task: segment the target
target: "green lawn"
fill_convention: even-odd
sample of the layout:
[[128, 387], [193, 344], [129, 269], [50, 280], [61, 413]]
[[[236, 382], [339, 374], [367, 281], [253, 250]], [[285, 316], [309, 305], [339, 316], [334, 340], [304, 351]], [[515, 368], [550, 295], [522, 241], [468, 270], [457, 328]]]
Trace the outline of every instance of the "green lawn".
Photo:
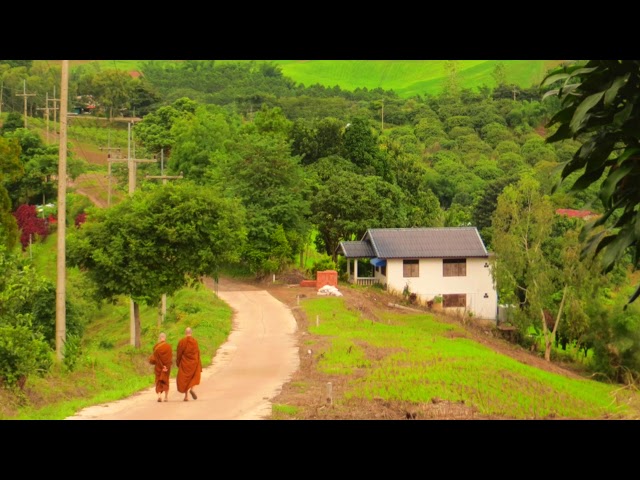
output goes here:
[[[627, 416], [638, 419], [638, 412], [631, 409], [625, 401], [618, 401], [615, 395], [620, 386], [584, 379], [573, 379], [529, 366], [519, 362], [471, 339], [460, 325], [441, 322], [426, 314], [383, 314], [381, 322], [373, 322], [346, 308], [343, 298], [305, 299], [301, 304], [308, 318], [319, 318], [319, 325], [310, 322], [309, 332], [329, 341], [329, 346], [315, 352], [319, 371], [329, 375], [342, 375], [350, 377], [349, 386], [338, 403], [354, 398], [370, 400], [376, 398], [417, 403], [429, 403], [434, 398], [474, 406], [481, 415], [492, 415], [516, 419], [568, 418], [575, 419], [621, 418]], [[638, 392], [624, 392], [627, 397], [633, 396], [637, 405]], [[284, 405], [279, 405], [279, 411], [287, 411]]]

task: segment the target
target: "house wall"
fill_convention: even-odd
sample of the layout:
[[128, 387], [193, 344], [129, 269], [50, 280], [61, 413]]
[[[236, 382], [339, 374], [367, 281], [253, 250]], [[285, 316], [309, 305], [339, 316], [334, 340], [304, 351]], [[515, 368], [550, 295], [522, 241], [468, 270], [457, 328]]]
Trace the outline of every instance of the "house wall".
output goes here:
[[[436, 296], [447, 294], [466, 294], [467, 311], [471, 311], [476, 318], [496, 320], [497, 316], [497, 295], [491, 274], [491, 267], [484, 267], [490, 262], [485, 258], [467, 258], [466, 276], [460, 277], [443, 277], [443, 259], [419, 259], [419, 277], [403, 278], [403, 259], [387, 259], [387, 277], [380, 276], [381, 283], [386, 284], [388, 290], [401, 294], [407, 284], [410, 292], [416, 294], [422, 303], [432, 299]], [[488, 298], [484, 298], [485, 293], [488, 294]]]

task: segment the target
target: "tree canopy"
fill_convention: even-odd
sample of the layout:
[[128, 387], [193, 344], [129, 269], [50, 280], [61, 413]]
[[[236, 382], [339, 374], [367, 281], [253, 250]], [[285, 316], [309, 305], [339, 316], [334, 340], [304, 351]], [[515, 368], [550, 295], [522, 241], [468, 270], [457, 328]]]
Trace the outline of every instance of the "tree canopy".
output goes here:
[[[549, 121], [548, 126], [557, 126], [555, 133], [546, 139], [549, 144], [567, 139], [579, 140], [582, 144], [562, 169], [561, 179], [565, 180], [575, 172], [582, 172], [572, 185], [572, 191], [582, 191], [604, 178], [599, 190], [599, 196], [605, 210], [603, 215], [584, 227], [581, 239], [589, 238], [583, 253], [603, 251], [602, 261], [605, 271], [609, 271], [616, 261], [620, 260], [629, 248], [633, 251], [633, 265], [637, 268], [640, 261], [640, 189], [637, 184], [640, 177], [640, 131], [637, 127], [640, 117], [640, 111], [636, 107], [640, 99], [640, 60], [590, 60], [586, 64], [562, 67], [550, 73], [543, 82], [543, 87], [554, 87], [544, 95], [560, 97], [562, 108]], [[640, 285], [630, 298], [629, 303], [633, 302], [640, 294]]]

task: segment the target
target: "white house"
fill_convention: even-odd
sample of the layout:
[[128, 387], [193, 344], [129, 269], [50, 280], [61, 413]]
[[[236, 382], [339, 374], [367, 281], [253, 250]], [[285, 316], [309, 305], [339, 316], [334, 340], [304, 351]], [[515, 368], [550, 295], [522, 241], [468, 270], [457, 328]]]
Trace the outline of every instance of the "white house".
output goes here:
[[[496, 320], [498, 303], [489, 260], [489, 255], [476, 227], [453, 227], [449, 228], [396, 228], [368, 229], [361, 241], [344, 241], [340, 243], [340, 250], [347, 260], [349, 282], [367, 285], [380, 283], [389, 291], [401, 294], [408, 289], [424, 304], [441, 296], [443, 308], [470, 314], [477, 318]], [[373, 265], [373, 276], [358, 277], [358, 262], [366, 259]]]

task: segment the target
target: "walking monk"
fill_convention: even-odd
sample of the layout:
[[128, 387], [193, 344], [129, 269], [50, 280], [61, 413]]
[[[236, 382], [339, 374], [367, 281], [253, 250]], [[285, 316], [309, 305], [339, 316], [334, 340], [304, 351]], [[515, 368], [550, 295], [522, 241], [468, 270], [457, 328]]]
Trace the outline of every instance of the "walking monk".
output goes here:
[[188, 401], [188, 393], [190, 393], [194, 400], [198, 398], [193, 388], [200, 383], [202, 367], [198, 343], [192, 336], [192, 328], [186, 328], [185, 337], [180, 340], [177, 346], [177, 354], [176, 363], [178, 367], [178, 371], [176, 379], [177, 389], [180, 393], [185, 393], [184, 401]]
[[164, 401], [167, 403], [168, 399], [170, 372], [172, 365], [172, 347], [166, 341], [166, 333], [160, 333], [158, 341], [153, 349], [153, 353], [149, 358], [149, 363], [155, 365], [154, 374], [155, 372], [155, 390], [158, 395], [158, 402], [162, 402], [162, 394], [164, 391]]

